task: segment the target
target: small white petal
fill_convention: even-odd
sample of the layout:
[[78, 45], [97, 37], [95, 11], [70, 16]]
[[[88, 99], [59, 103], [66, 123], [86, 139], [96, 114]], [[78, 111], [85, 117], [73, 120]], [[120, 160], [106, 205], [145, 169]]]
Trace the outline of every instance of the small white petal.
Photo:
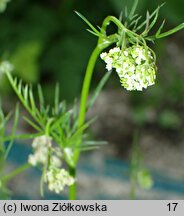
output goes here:
[[105, 52], [100, 54], [101, 59], [104, 59], [107, 55], [107, 53]]
[[123, 52], [125, 56], [128, 56], [128, 52], [126, 51]]

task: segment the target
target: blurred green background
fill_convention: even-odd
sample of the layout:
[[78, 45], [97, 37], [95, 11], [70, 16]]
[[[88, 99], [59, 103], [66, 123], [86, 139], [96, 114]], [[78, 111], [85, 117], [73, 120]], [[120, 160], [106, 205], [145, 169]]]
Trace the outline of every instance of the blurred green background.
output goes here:
[[[43, 86], [48, 102], [52, 99], [55, 83], [59, 81], [62, 98], [72, 102], [75, 97], [79, 97], [81, 86], [89, 56], [95, 46], [97, 38], [90, 34], [85, 30], [87, 26], [74, 12], [74, 10], [78, 11], [88, 18], [92, 23], [100, 26], [103, 19], [109, 14], [118, 16], [124, 7], [131, 8], [132, 1], [128, 0], [95, 0], [91, 1], [83, 0], [33, 0], [29, 1], [21, 0], [13, 0], [8, 3], [6, 11], [0, 14], [0, 54], [1, 60], [6, 59], [10, 60], [15, 68], [15, 74], [22, 78], [25, 82], [34, 83], [40, 82]], [[157, 84], [142, 93], [135, 92], [129, 93], [133, 109], [133, 115], [136, 123], [142, 125], [148, 121], [144, 111], [154, 107], [159, 113], [158, 118], [158, 122], [162, 127], [177, 128], [181, 126], [181, 111], [183, 107], [183, 101], [182, 101], [184, 90], [183, 80], [184, 76], [182, 64], [183, 49], [184, 43], [182, 31], [165, 40], [161, 40], [155, 44], [154, 48], [157, 54], [157, 62], [158, 68]], [[183, 13], [184, 9], [184, 2], [180, 0], [167, 0], [165, 5], [161, 10], [159, 24], [166, 18], [165, 31], [183, 22], [184, 17]], [[148, 8], [151, 11], [164, 1], [158, 0], [152, 1], [144, 0], [140, 0], [137, 12], [141, 14], [145, 15]], [[103, 62], [99, 61], [96, 68], [96, 72], [94, 76], [93, 85], [94, 87], [105, 71]], [[11, 89], [5, 79], [1, 79], [0, 86], [1, 96], [8, 97], [11, 93]], [[109, 88], [117, 88], [117, 91], [125, 92], [120, 86], [115, 75], [108, 83]]]

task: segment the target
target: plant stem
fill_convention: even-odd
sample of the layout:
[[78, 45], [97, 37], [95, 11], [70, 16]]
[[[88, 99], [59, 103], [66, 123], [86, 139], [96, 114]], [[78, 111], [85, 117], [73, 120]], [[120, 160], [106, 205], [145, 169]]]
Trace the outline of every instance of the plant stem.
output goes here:
[[[82, 127], [84, 123], [86, 114], [87, 104], [87, 100], [89, 92], [89, 90], [91, 82], [92, 76], [97, 59], [99, 55], [102, 51], [102, 49], [98, 44], [92, 53], [91, 58], [90, 56], [89, 62], [87, 67], [85, 76], [84, 80], [81, 94], [80, 109], [79, 113], [78, 128]], [[74, 153], [74, 157], [75, 163], [77, 163], [80, 153], [79, 147], [78, 149], [77, 147]], [[78, 145], [80, 146], [81, 139], [80, 141], [79, 139], [79, 143]]]
[[136, 179], [135, 181], [134, 176], [131, 180], [131, 184], [130, 193], [130, 199], [133, 200], [135, 199], [136, 187]]
[[19, 167], [10, 173], [6, 175], [1, 178], [1, 181], [6, 182], [8, 181], [20, 173], [24, 171], [30, 167], [31, 166], [27, 163]]
[[[69, 200], [76, 200], [76, 183], [75, 183], [69, 187]], [[76, 168], [75, 167], [71, 167], [70, 165], [69, 170], [69, 172], [71, 176], [75, 179], [76, 175]]]
[[[92, 76], [97, 59], [99, 55], [102, 51], [102, 48], [97, 45], [92, 54], [89, 60], [83, 84], [81, 95], [80, 107], [78, 124], [78, 128], [82, 127], [84, 123], [86, 114], [87, 106], [87, 102]], [[80, 151], [81, 139], [82, 133], [77, 143], [78, 146], [77, 147], [74, 152], [74, 159], [76, 165], [77, 163], [80, 155]], [[74, 184], [69, 187], [69, 199], [71, 200], [75, 200], [76, 198], [76, 181]], [[76, 168], [70, 166], [69, 168], [69, 172], [71, 176], [75, 178], [76, 176]]]
[[[78, 124], [78, 128], [80, 128], [84, 125], [87, 109], [87, 102], [90, 86], [95, 65], [98, 57], [103, 50], [118, 40], [118, 36], [119, 35], [115, 34], [108, 36], [106, 36], [106, 29], [109, 24], [110, 20], [111, 22], [112, 16], [111, 18], [104, 21], [102, 27], [101, 31], [104, 35], [104, 37], [99, 37], [99, 39], [97, 45], [93, 51], [90, 57], [87, 67], [81, 93], [80, 108], [79, 113]], [[76, 165], [78, 161], [80, 154], [80, 147], [82, 139], [82, 133], [81, 133], [77, 142], [76, 147], [74, 151], [74, 159], [75, 167], [70, 167], [69, 169], [70, 175], [74, 177], [75, 179], [76, 173]], [[76, 183], [75, 183], [69, 187], [69, 199], [73, 199], [72, 200], [76, 199]], [[119, 25], [119, 24], [118, 20], [113, 21], [118, 23], [115, 24]]]

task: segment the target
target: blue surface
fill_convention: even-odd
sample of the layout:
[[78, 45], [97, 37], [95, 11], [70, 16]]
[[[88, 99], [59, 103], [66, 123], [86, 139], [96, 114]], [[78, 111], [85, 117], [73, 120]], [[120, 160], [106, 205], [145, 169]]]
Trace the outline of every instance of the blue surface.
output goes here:
[[[90, 176], [109, 177], [112, 179], [129, 182], [128, 172], [129, 170], [129, 164], [125, 161], [113, 158], [106, 158], [104, 162], [103, 172], [97, 167], [93, 166], [93, 165], [94, 164], [86, 162], [88, 161], [88, 157], [84, 157], [83, 162], [84, 163], [79, 163], [78, 170], [83, 171], [86, 175]], [[176, 181], [172, 179], [167, 177], [167, 178], [161, 173], [156, 172], [151, 170], [151, 173], [154, 180], [154, 185], [152, 189], [155, 190], [162, 191], [173, 192], [177, 194], [184, 194], [184, 182]], [[31, 151], [31, 147], [26, 146], [22, 144], [15, 143], [13, 146], [8, 159], [10, 163], [14, 163], [18, 165], [25, 163]], [[66, 197], [58, 195], [50, 194], [46, 194], [44, 198], [47, 199], [66, 199]], [[33, 175], [36, 177], [40, 176], [40, 172], [36, 169], [32, 169]], [[14, 196], [13, 199], [28, 199], [30, 198], [23, 195], [21, 196]], [[107, 198], [105, 194], [98, 195], [99, 200], [100, 199], [105, 199]]]

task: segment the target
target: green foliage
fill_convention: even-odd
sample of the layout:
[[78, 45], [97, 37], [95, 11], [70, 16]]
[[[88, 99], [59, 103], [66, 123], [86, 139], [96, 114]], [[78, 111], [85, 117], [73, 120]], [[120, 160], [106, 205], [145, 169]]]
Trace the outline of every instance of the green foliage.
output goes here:
[[91, 29], [87, 29], [87, 30], [96, 36], [100, 37], [101, 36], [102, 36], [101, 32], [98, 30], [96, 30], [98, 29], [94, 27], [83, 15], [76, 11], [74, 12], [77, 14], [90, 28]]
[[[32, 118], [24, 117], [25, 121], [38, 132], [32, 135], [27, 135], [27, 138], [31, 138], [40, 136], [44, 134], [51, 136], [64, 152], [65, 160], [69, 165], [74, 166], [74, 162], [70, 155], [68, 155], [66, 149], [69, 148], [73, 151], [77, 149], [81, 151], [91, 150], [96, 148], [100, 145], [106, 144], [103, 142], [91, 141], [87, 140], [87, 134], [84, 133], [93, 121], [93, 120], [86, 123], [80, 127], [78, 127], [78, 112], [77, 103], [74, 103], [73, 107], [68, 109], [65, 101], [60, 102], [59, 90], [59, 86], [56, 85], [53, 107], [46, 105], [42, 90], [40, 85], [38, 85], [38, 98], [39, 104], [37, 107], [37, 103], [33, 94], [31, 86], [27, 84], [24, 86], [21, 79], [19, 82], [17, 78], [13, 79], [12, 75], [10, 73], [6, 73], [12, 87], [17, 95], [22, 104]], [[108, 76], [106, 74], [95, 91], [94, 95], [90, 101], [89, 105], [93, 104], [99, 92], [105, 83], [109, 76], [109, 73]], [[26, 138], [26, 134], [18, 137], [21, 138]], [[82, 144], [77, 141], [82, 140]], [[80, 138], [82, 134], [82, 139]]]
[[[14, 118], [12, 127], [12, 131], [10, 136], [7, 135], [5, 130], [8, 122], [11, 120], [12, 114], [13, 113], [9, 113], [6, 117], [0, 106], [0, 199], [7, 199], [10, 197], [11, 193], [12, 192], [8, 189], [7, 184], [11, 178], [12, 178], [20, 172], [23, 171], [24, 169], [22, 170], [22, 167], [20, 167], [16, 169], [12, 172], [7, 173], [6, 169], [7, 163], [7, 158], [10, 152], [14, 142], [16, 130], [18, 124], [19, 116], [19, 109], [18, 104], [15, 109]], [[8, 144], [6, 145], [5, 146], [5, 141], [8, 141]]]
[[145, 169], [140, 170], [137, 174], [137, 180], [139, 184], [141, 187], [141, 188], [146, 189], [150, 189], [153, 185], [153, 180], [151, 176], [149, 171]]
[[[120, 15], [121, 11], [123, 16], [129, 15], [127, 14], [130, 13], [131, 8], [134, 8], [132, 7], [133, 3], [133, 0], [120, 0], [122, 1], [116, 0], [109, 0], [109, 1], [116, 12], [118, 15], [119, 13]], [[138, 7], [138, 11], [140, 12], [140, 8], [142, 8], [145, 3], [145, 0], [140, 0], [142, 1], [139, 1]]]
[[184, 23], [183, 23], [172, 29], [163, 33], [160, 32], [162, 31], [165, 21], [163, 21], [158, 29], [154, 35], [150, 36], [148, 36], [148, 34], [152, 29], [155, 25], [158, 19], [158, 16], [160, 12], [160, 8], [165, 4], [162, 4], [155, 9], [151, 14], [147, 10], [146, 19], [141, 20], [142, 16], [138, 16], [137, 14], [134, 14], [138, 3], [138, 1], [134, 0], [132, 4], [133, 4], [131, 11], [128, 12], [126, 8], [124, 15], [125, 25], [126, 27], [127, 23], [129, 23], [128, 27], [132, 26], [133, 31], [135, 31], [136, 32], [142, 30], [140, 29], [145, 29], [141, 32], [141, 36], [145, 37], [145, 39], [152, 41], [156, 39], [163, 38], [175, 33], [176, 32], [184, 28]]
[[0, 13], [4, 12], [6, 10], [7, 4], [10, 0], [0, 0]]
[[[138, 0], [130, 1], [122, 1], [121, 4], [126, 2], [130, 9], [125, 8], [119, 19], [114, 16], [109, 16], [104, 19], [101, 27], [94, 27], [84, 16], [77, 12], [80, 17], [89, 27], [88, 31], [98, 37], [98, 43], [91, 56], [87, 69], [81, 96], [80, 110], [78, 112], [78, 107], [76, 102], [69, 108], [65, 101], [60, 102], [60, 88], [56, 84], [53, 106], [48, 106], [45, 102], [41, 86], [38, 84], [38, 93], [36, 98], [31, 85], [22, 83], [37, 82], [40, 77], [45, 84], [45, 88], [53, 96], [50, 88], [57, 79], [61, 87], [61, 93], [64, 98], [70, 99], [77, 95], [79, 91], [85, 65], [84, 64], [88, 57], [88, 53], [93, 43], [85, 39], [85, 33], [80, 33], [79, 23], [71, 15], [72, 7], [78, 5], [71, 1], [45, 1], [44, 4], [40, 2], [19, 0], [11, 3], [5, 17], [0, 20], [0, 28], [5, 29], [0, 36], [0, 44], [2, 44], [0, 53], [3, 58], [9, 57], [14, 65], [16, 73], [22, 79], [13, 78], [11, 74], [7, 72], [7, 76], [10, 83], [22, 104], [31, 117], [24, 117], [28, 124], [34, 128], [37, 133], [18, 135], [15, 134], [19, 116], [18, 108], [16, 108], [14, 122], [11, 135], [4, 137], [6, 118], [2, 112], [0, 112], [1, 123], [0, 121], [0, 151], [4, 163], [13, 144], [14, 138], [33, 138], [45, 135], [52, 138], [60, 147], [64, 155], [64, 159], [70, 169], [71, 174], [75, 179], [75, 170], [78, 160], [81, 151], [91, 150], [105, 143], [88, 140], [86, 132], [93, 120], [85, 123], [86, 112], [94, 103], [97, 97], [110, 75], [107, 73], [102, 79], [96, 89], [90, 101], [88, 101], [89, 90], [92, 76], [97, 59], [102, 50], [115, 44], [122, 49], [127, 46], [140, 45], [151, 52], [155, 64], [156, 56], [152, 49], [148, 47], [147, 43], [170, 35], [184, 28], [183, 23], [170, 30], [164, 30], [164, 21], [160, 23], [159, 16], [162, 4], [150, 13], [147, 12], [146, 17], [142, 17], [135, 13], [138, 4]], [[148, 189], [152, 186], [153, 182], [148, 171], [144, 166], [142, 155], [135, 140], [132, 153], [131, 162], [130, 178], [132, 185], [132, 196], [134, 196], [137, 184], [143, 188]], [[160, 123], [163, 127], [173, 127], [173, 125], [179, 127], [181, 123], [174, 113], [167, 110], [166, 112], [161, 114], [159, 119]], [[147, 121], [145, 114], [145, 108], [138, 109], [134, 117], [141, 126]], [[7, 176], [0, 177], [0, 189], [6, 190], [6, 182], [13, 176], [28, 166], [26, 166]], [[107, 7], [113, 5], [116, 11], [120, 9], [120, 0], [116, 1], [108, 0]], [[96, 17], [103, 17], [102, 10], [97, 10], [95, 2], [90, 3], [94, 8]], [[88, 5], [85, 1], [81, 1], [84, 7], [89, 12]], [[71, 198], [76, 198], [72, 191], [76, 187], [71, 187]], [[149, 1], [143, 0], [140, 5], [143, 7]], [[6, 140], [10, 141], [7, 148], [3, 145]], [[113, 28], [113, 33], [109, 33], [109, 26]], [[98, 3], [104, 8], [104, 3]], [[151, 100], [147, 104], [154, 103]], [[43, 177], [40, 182], [43, 183]], [[159, 96], [159, 100], [163, 97]], [[168, 121], [168, 118], [173, 119]]]
[[25, 81], [30, 82], [36, 82], [38, 79], [39, 71], [38, 62], [37, 62], [40, 55], [42, 46], [40, 41], [28, 41], [27, 43], [21, 44], [13, 54], [10, 59], [11, 62], [14, 66], [16, 70], [16, 74], [20, 77]]
[[[88, 15], [95, 14], [96, 21], [100, 20], [107, 11], [108, 7], [104, 8], [103, 3], [96, 0], [98, 3], [99, 10], [96, 10], [95, 2], [91, 3], [83, 1], [76, 2], [72, 1], [68, 2], [69, 1], [47, 1], [43, 2], [37, 1], [27, 1], [17, 0], [16, 2], [12, 0], [8, 7], [6, 13], [4, 13], [0, 20], [0, 28], [4, 30], [1, 31], [0, 38], [1, 49], [0, 50], [0, 56], [5, 59], [7, 58], [12, 60], [12, 63], [15, 63], [15, 74], [27, 82], [37, 82], [38, 78], [42, 84], [44, 92], [49, 96], [53, 91], [55, 81], [60, 82], [60, 92], [62, 97], [72, 101], [79, 94], [85, 68], [85, 63], [87, 60], [94, 43], [93, 39], [89, 40], [86, 36], [88, 34], [84, 31], [81, 31], [81, 23], [73, 13], [74, 8], [81, 11], [87, 11]], [[1, 90], [5, 89], [3, 93], [7, 93], [8, 89], [8, 85], [6, 81], [0, 82]], [[46, 98], [50, 104], [52, 96]], [[89, 6], [93, 10], [88, 11]], [[21, 61], [26, 63], [20, 64]]]
[[106, 83], [109, 78], [111, 74], [111, 72], [107, 72], [102, 78], [94, 91], [94, 92], [91, 98], [88, 103], [87, 107], [88, 109], [92, 107], [94, 104], [96, 100], [102, 89]]
[[[171, 22], [176, 23], [183, 21], [183, 16], [184, 2], [179, 0], [171, 1], [169, 1], [167, 0], [168, 7], [166, 12], [166, 9], [163, 14], [165, 16], [167, 20]], [[171, 14], [172, 14], [172, 16], [168, 15]]]
[[[78, 36], [72, 37], [74, 36], [63, 37], [62, 39], [58, 39], [58, 42], [51, 45], [49, 52], [45, 53], [44, 57], [41, 61], [42, 67], [44, 71], [53, 71], [50, 84], [56, 80], [60, 83], [60, 92], [62, 97], [68, 99], [73, 100], [77, 95], [80, 91], [80, 86], [82, 79], [82, 75], [85, 70], [85, 66], [84, 62], [86, 62], [88, 58], [88, 50], [86, 49], [86, 45], [89, 49], [91, 46], [83, 35]], [[49, 83], [47, 82], [44, 89], [46, 92], [48, 87]], [[44, 73], [43, 76], [47, 76]]]
[[142, 188], [143, 189], [151, 189], [153, 185], [153, 180], [151, 175], [148, 169], [146, 168], [145, 168], [143, 156], [140, 149], [138, 138], [138, 134], [136, 131], [134, 134], [131, 154], [130, 161], [130, 178], [131, 186], [130, 197], [131, 199], [135, 199], [136, 194], [136, 190], [138, 186]]
[[[138, 12], [141, 13], [145, 12], [147, 9], [147, 8], [151, 9], [155, 7], [155, 5], [160, 5], [165, 2], [166, 3], [166, 7], [161, 12], [161, 17], [162, 17], [166, 18], [168, 22], [170, 22], [174, 24], [176, 24], [183, 21], [183, 14], [184, 4], [183, 2], [179, 0], [172, 1], [166, 0], [167, 1], [158, 0], [152, 1], [144, 0], [140, 0], [138, 6]], [[116, 0], [109, 0], [109, 1], [116, 12], [116, 14], [120, 14], [121, 10], [123, 9], [124, 14], [129, 8], [129, 11], [133, 3], [133, 0], [120, 0], [122, 1]], [[124, 10], [125, 6], [127, 8], [126, 11]], [[172, 17], [171, 15], [172, 13]]]
[[7, 140], [7, 137], [5, 129], [6, 129], [7, 124], [10, 119], [12, 115], [10, 112], [6, 117], [1, 107], [0, 108], [0, 153], [1, 155], [0, 160], [0, 164], [3, 164], [5, 162], [12, 147], [16, 130], [18, 124], [19, 114], [19, 109], [18, 104], [15, 109], [14, 121], [13, 123], [11, 137], [10, 135], [8, 139], [9, 143], [7, 147], [6, 147], [4, 142]]
[[148, 107], [144, 106], [138, 106], [134, 108], [132, 112], [132, 115], [133, 119], [137, 125], [143, 126], [144, 125], [147, 123], [148, 119], [147, 120], [147, 115]]
[[3, 182], [2, 183], [0, 179], [0, 200], [6, 200], [10, 199], [11, 193], [11, 192]]
[[[65, 1], [46, 1], [42, 2], [17, 0], [9, 3], [6, 11], [1, 15], [0, 24], [1, 31], [0, 38], [1, 49], [0, 50], [0, 57], [12, 59], [16, 62], [15, 68], [16, 74], [24, 80], [30, 82], [36, 82], [39, 78], [44, 85], [44, 93], [49, 89], [48, 93], [53, 92], [54, 84], [56, 80], [60, 82], [60, 90], [63, 98], [72, 100], [79, 92], [83, 74], [86, 66], [82, 62], [86, 62], [93, 45], [94, 45], [94, 39], [88, 40], [86, 31], [81, 31], [81, 23], [73, 13], [74, 9], [88, 15], [88, 17], [92, 17], [92, 23], [100, 23], [103, 17], [109, 13], [119, 15], [122, 9], [124, 12], [123, 17], [130, 12], [133, 1], [125, 0], [107, 0], [104, 8], [104, 2], [95, 1], [91, 2], [79, 0], [76, 4], [74, 0], [69, 2]], [[160, 11], [161, 17], [166, 16], [166, 18], [172, 22], [177, 23], [182, 21], [183, 15], [182, 11], [183, 3], [168, 1], [165, 7]], [[138, 12], [145, 13], [145, 9], [150, 8], [154, 8], [156, 4], [161, 5], [163, 1], [159, 0], [152, 2], [145, 0], [140, 0], [138, 6]], [[2, 93], [8, 92], [7, 82], [4, 81], [0, 83]], [[26, 60], [28, 66], [18, 63], [22, 60]], [[31, 43], [35, 43], [30, 51], [28, 49]], [[163, 21], [158, 18], [160, 25]], [[123, 10], [127, 7], [126, 12]], [[52, 99], [52, 95], [48, 98]]]
[[158, 118], [158, 123], [159, 123], [161, 127], [168, 129], [179, 129], [182, 124], [182, 119], [180, 117], [175, 111], [171, 110], [163, 110], [160, 114]]

